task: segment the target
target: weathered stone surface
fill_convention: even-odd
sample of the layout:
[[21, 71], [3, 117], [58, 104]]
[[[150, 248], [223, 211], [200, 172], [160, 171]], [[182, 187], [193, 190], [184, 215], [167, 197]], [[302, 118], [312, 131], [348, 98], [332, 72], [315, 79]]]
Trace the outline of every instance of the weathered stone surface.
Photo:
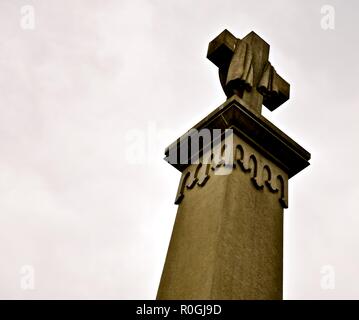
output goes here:
[[[283, 205], [280, 200], [281, 194], [279, 180], [264, 178], [259, 172], [270, 168], [272, 178], [280, 175], [287, 183], [287, 174], [259, 153], [241, 138], [235, 135], [233, 145], [242, 147], [245, 151], [244, 157], [240, 152], [234, 155], [235, 167], [229, 175], [216, 175], [212, 169], [205, 186], [185, 187], [183, 197], [180, 203], [157, 298], [162, 299], [282, 299], [282, 250], [283, 228]], [[198, 165], [189, 165], [183, 172], [181, 176], [195, 175]], [[252, 158], [256, 159], [257, 182], [254, 174], [255, 168], [251, 162]]]
[[[226, 102], [216, 109], [166, 149], [166, 160], [182, 173], [175, 202], [179, 207], [157, 296], [158, 299], [282, 299], [283, 249], [283, 210], [288, 207], [288, 180], [309, 165], [310, 154], [260, 114], [262, 103], [272, 111], [289, 99], [289, 84], [278, 75], [268, 60], [270, 46], [254, 32], [239, 40], [226, 29], [209, 44], [207, 57], [218, 66], [221, 84], [228, 98]], [[190, 151], [185, 147], [191, 145]]]

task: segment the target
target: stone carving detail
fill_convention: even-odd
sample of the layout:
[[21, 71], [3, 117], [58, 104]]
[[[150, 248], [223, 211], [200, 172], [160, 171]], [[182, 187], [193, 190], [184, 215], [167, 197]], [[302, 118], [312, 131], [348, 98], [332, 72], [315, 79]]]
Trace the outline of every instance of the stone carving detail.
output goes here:
[[275, 70], [269, 61], [269, 45], [260, 37], [256, 33], [252, 32], [247, 35], [242, 39], [237, 38], [227, 30], [225, 30], [209, 43], [207, 56], [219, 69], [219, 76], [222, 87], [228, 98], [235, 94], [246, 101], [251, 109], [260, 112], [262, 103], [270, 110], [274, 110], [289, 99], [290, 91], [290, 86]]
[[191, 173], [190, 171], [189, 171], [184, 174], [182, 174], [178, 189], [175, 201], [175, 205], [176, 204], [182, 203], [181, 202], [184, 197], [184, 192], [187, 180]]
[[197, 174], [198, 174], [197, 179], [198, 177], [197, 184], [199, 186], [204, 186], [209, 178], [209, 175], [211, 164], [203, 164], [201, 163], [197, 166], [200, 168]]
[[[248, 174], [252, 183], [257, 190], [262, 190], [266, 189], [272, 193], [278, 193], [279, 201], [284, 208], [288, 208], [288, 184], [287, 179], [283, 177], [281, 173], [277, 172], [276, 168], [272, 169], [268, 163], [263, 163], [258, 161], [256, 155], [248, 150], [243, 144], [237, 144], [235, 149], [232, 167], [234, 169], [238, 166], [242, 171]], [[180, 204], [184, 197], [185, 189], [192, 189], [196, 186], [203, 187], [207, 182], [211, 175], [216, 174], [213, 172], [220, 167], [225, 165], [225, 161], [219, 159], [212, 154], [209, 163], [200, 163], [196, 165], [194, 169], [188, 171], [182, 175], [175, 201], [175, 204]], [[226, 146], [224, 145], [221, 151], [222, 155]]]
[[220, 80], [223, 88], [227, 95], [231, 97], [231, 92], [237, 92], [238, 88], [243, 88], [244, 90], [251, 91], [253, 84], [253, 66], [252, 62], [253, 56], [252, 50], [250, 45], [243, 41], [239, 39], [237, 39], [235, 48], [234, 53], [229, 66], [228, 70], [220, 69]]

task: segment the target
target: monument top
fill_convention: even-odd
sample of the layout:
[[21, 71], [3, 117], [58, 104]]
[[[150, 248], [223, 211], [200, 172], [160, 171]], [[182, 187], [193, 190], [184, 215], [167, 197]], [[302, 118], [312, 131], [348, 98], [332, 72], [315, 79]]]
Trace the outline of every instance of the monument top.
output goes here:
[[[223, 104], [212, 112], [165, 149], [166, 161], [182, 172], [192, 160], [185, 147], [190, 144], [193, 138], [191, 134], [195, 131], [218, 129], [222, 130], [231, 129], [238, 135], [249, 141], [251, 145], [258, 149], [287, 173], [290, 178], [309, 165], [310, 153], [303, 148], [275, 126], [260, 113], [263, 103], [271, 112], [289, 99], [290, 85], [281, 77], [277, 73], [268, 60], [269, 54], [269, 45], [254, 32], [251, 32], [241, 40], [232, 35], [228, 30], [224, 30], [213, 40], [209, 44], [207, 56], [219, 69], [219, 75], [222, 86], [228, 98]], [[183, 156], [184, 161], [179, 160]]]
[[219, 69], [219, 75], [220, 81], [227, 98], [236, 95], [242, 99], [247, 107], [257, 114], [261, 113], [262, 104], [272, 111], [289, 99], [290, 86], [283, 78], [278, 75], [268, 59], [270, 46], [260, 37], [253, 31], [242, 39], [237, 38], [227, 30], [225, 30], [209, 43], [207, 58], [215, 64]]

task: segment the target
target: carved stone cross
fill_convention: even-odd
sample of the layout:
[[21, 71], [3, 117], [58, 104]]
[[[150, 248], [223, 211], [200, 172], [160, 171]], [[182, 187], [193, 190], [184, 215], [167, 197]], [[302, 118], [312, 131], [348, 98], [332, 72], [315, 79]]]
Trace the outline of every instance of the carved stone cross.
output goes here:
[[268, 60], [270, 46], [253, 31], [242, 39], [238, 39], [227, 30], [225, 30], [210, 43], [208, 49], [207, 58], [215, 64], [219, 69], [219, 75], [221, 84], [228, 98], [234, 95], [239, 96], [247, 107], [253, 111], [260, 114], [262, 104], [272, 111], [289, 99], [290, 85], [281, 77], [276, 72]]

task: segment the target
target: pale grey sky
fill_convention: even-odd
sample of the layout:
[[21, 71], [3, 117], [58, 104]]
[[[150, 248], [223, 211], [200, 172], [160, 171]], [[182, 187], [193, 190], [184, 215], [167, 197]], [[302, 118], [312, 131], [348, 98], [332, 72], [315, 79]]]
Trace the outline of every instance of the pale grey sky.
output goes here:
[[[215, 66], [205, 58], [208, 42], [226, 28], [240, 38], [253, 30], [271, 45], [270, 59], [277, 70], [291, 85], [291, 99], [274, 112], [265, 111], [265, 116], [312, 154], [311, 166], [289, 181], [289, 208], [285, 213], [285, 269], [284, 298], [289, 299], [306, 299], [359, 298], [359, 227], [358, 110], [359, 93], [356, 84], [359, 68], [357, 58], [359, 47], [357, 39], [359, 5], [357, 1], [249, 1], [199, 0], [195, 1], [123, 0], [76, 0], [48, 1], [2, 0], [0, 4], [0, 102], [0, 213], [0, 298], [86, 298], [151, 299], [155, 297], [177, 208], [173, 203], [180, 174], [162, 159], [164, 148], [218, 106], [225, 101]], [[321, 29], [321, 7], [326, 4], [335, 7], [335, 30]], [[21, 7], [31, 4], [35, 11], [35, 28], [29, 31], [21, 27]], [[335, 271], [335, 290], [324, 290], [321, 286], [321, 267], [331, 265]], [[31, 265], [35, 273], [34, 290], [22, 290], [21, 285], [21, 267]]]

